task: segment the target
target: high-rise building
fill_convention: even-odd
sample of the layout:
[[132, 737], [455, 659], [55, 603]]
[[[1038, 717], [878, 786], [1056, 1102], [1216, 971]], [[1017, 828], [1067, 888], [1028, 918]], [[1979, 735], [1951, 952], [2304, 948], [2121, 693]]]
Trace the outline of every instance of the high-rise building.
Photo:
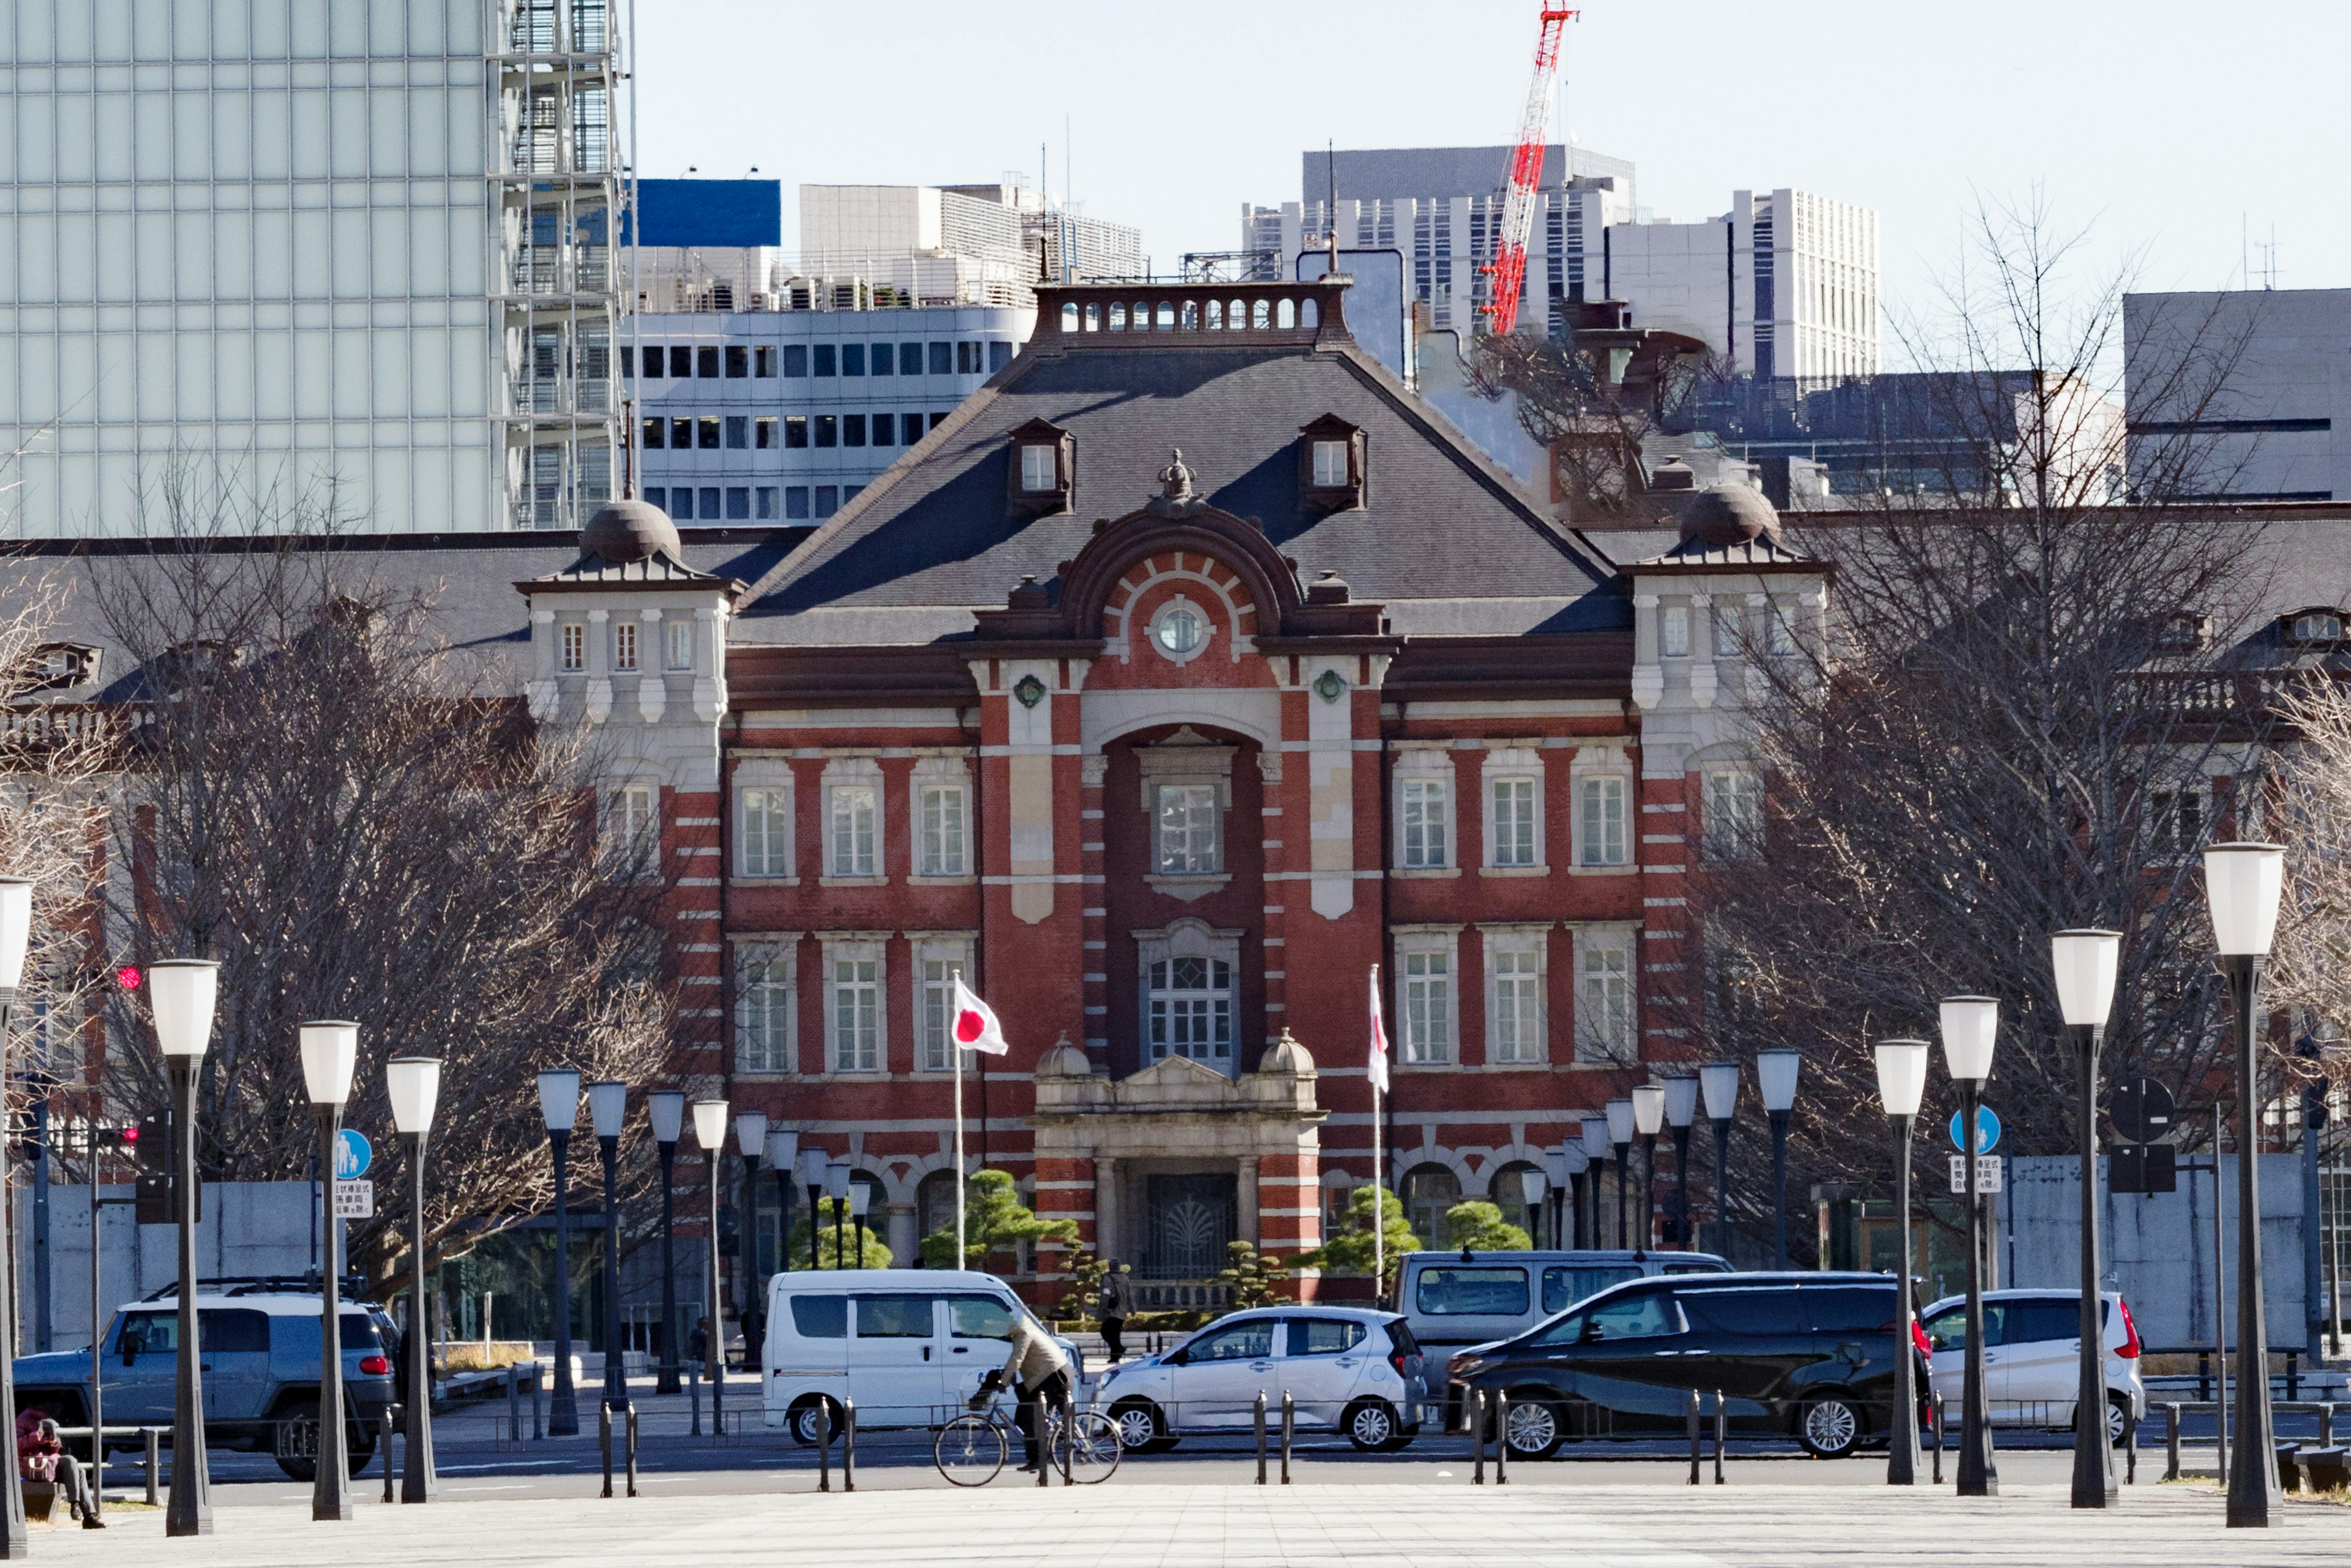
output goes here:
[[329, 6], [311, 0], [182, 0], [169, 7], [73, 0], [18, 0], [0, 24], [14, 135], [0, 139], [0, 438], [19, 453], [4, 516], [11, 532], [41, 535], [163, 530], [174, 471], [198, 470], [199, 492], [235, 497], [229, 520], [282, 528], [296, 508], [331, 507], [350, 523], [382, 531], [576, 527], [609, 495], [619, 412], [611, 351], [618, 308], [610, 233], [624, 182], [613, 134], [621, 44], [607, 0], [381, 0]]
[[2260, 289], [2126, 295], [2124, 312], [2126, 390], [2134, 476], [2143, 486], [2237, 500], [2324, 501], [2351, 497], [2351, 376], [2345, 368], [2351, 347], [2351, 289]]
[[1138, 277], [1147, 270], [1139, 230], [1059, 207], [1038, 191], [1008, 182], [990, 185], [921, 186], [802, 185], [800, 191], [800, 268], [808, 274], [911, 294], [917, 304], [977, 303], [1034, 307], [1033, 286], [1041, 281], [1083, 281]]

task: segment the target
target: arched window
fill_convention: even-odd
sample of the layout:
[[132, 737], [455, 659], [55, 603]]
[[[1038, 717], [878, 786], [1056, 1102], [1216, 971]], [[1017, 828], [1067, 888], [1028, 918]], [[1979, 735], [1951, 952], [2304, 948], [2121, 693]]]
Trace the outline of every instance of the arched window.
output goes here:
[[1108, 329], [1112, 331], [1123, 331], [1126, 326], [1126, 308], [1123, 303], [1113, 303], [1109, 308], [1109, 321]]
[[[956, 1174], [950, 1169], [934, 1172], [923, 1178], [916, 1194], [917, 1239], [945, 1231], [951, 1234], [955, 1222]], [[893, 1265], [911, 1268], [914, 1259], [893, 1259]]]
[[1176, 325], [1175, 307], [1172, 302], [1164, 300], [1156, 305], [1155, 325], [1158, 329], [1172, 329]]
[[1061, 309], [1061, 329], [1066, 333], [1075, 333], [1079, 329], [1079, 309], [1076, 301], [1064, 301]]
[[1300, 319], [1301, 327], [1311, 329], [1319, 327], [1319, 307], [1316, 300], [1310, 298], [1301, 303]]
[[1138, 300], [1134, 302], [1133, 313], [1133, 324], [1135, 330], [1148, 329], [1152, 323], [1150, 304], [1146, 301]]
[[1198, 305], [1196, 301], [1187, 299], [1182, 302], [1180, 319], [1181, 329], [1188, 331], [1199, 329]]
[[1432, 1163], [1416, 1166], [1405, 1173], [1401, 1195], [1408, 1221], [1424, 1247], [1439, 1251], [1447, 1247], [1445, 1214], [1462, 1199], [1458, 1179], [1450, 1167]]
[[1225, 325], [1223, 301], [1212, 298], [1207, 305], [1207, 330], [1222, 330]]
[[1296, 306], [1292, 299], [1285, 298], [1278, 301], [1277, 324], [1282, 329], [1292, 329], [1296, 324]]
[[1270, 302], [1263, 298], [1254, 301], [1251, 312], [1251, 328], [1258, 330], [1267, 329], [1270, 324]]

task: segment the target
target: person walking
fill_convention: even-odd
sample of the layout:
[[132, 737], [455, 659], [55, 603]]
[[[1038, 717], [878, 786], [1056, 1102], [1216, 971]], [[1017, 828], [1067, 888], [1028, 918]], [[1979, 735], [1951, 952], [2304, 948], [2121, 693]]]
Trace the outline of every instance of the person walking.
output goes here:
[[697, 1317], [689, 1336], [687, 1347], [688, 1358], [694, 1364], [696, 1378], [702, 1377], [707, 1358], [709, 1343], [708, 1317]]
[[1007, 1386], [1016, 1386], [1019, 1398], [1018, 1416], [1024, 1441], [1026, 1461], [1019, 1473], [1034, 1474], [1043, 1467], [1043, 1435], [1039, 1427], [1040, 1407], [1050, 1403], [1066, 1424], [1071, 1415], [1070, 1359], [1033, 1316], [1022, 1311], [1011, 1327], [1009, 1354], [1003, 1366], [990, 1373], [968, 1403], [974, 1412], [983, 1409], [996, 1392]]
[[1124, 1358], [1123, 1333], [1126, 1321], [1133, 1313], [1134, 1296], [1130, 1265], [1113, 1259], [1108, 1264], [1102, 1291], [1100, 1316], [1110, 1363], [1114, 1365]]

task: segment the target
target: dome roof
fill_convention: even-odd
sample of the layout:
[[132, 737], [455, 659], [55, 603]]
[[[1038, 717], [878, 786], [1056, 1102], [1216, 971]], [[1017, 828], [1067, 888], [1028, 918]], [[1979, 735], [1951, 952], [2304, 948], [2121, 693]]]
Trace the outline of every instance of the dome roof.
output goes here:
[[661, 555], [679, 560], [682, 549], [679, 534], [666, 512], [646, 502], [634, 498], [610, 501], [593, 515], [580, 535], [581, 550], [619, 566]]
[[1710, 549], [1725, 549], [1750, 543], [1766, 537], [1776, 538], [1781, 529], [1775, 507], [1760, 491], [1748, 485], [1735, 483], [1699, 490], [1681, 510], [1681, 538], [1686, 542], [1695, 540]]
[[1647, 487], [1652, 493], [1672, 491], [1688, 492], [1697, 489], [1696, 472], [1677, 455], [1669, 456], [1647, 475]]
[[1040, 1061], [1034, 1071], [1038, 1077], [1052, 1076], [1082, 1078], [1092, 1076], [1093, 1070], [1090, 1060], [1083, 1051], [1071, 1042], [1064, 1032]]
[[1279, 1040], [1260, 1060], [1258, 1071], [1264, 1073], [1279, 1072], [1300, 1076], [1314, 1075], [1317, 1070], [1313, 1058], [1285, 1027]]

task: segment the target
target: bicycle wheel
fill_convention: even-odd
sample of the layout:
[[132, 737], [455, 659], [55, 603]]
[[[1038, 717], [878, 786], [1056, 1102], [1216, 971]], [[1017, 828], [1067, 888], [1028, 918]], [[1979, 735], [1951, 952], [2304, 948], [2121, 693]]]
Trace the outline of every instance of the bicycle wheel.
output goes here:
[[1123, 1450], [1115, 1424], [1106, 1416], [1092, 1410], [1079, 1413], [1065, 1427], [1056, 1423], [1057, 1458], [1064, 1458], [1069, 1478], [1078, 1484], [1096, 1484], [1109, 1478], [1118, 1467]]
[[935, 1458], [938, 1470], [950, 1483], [962, 1487], [977, 1487], [989, 1483], [1002, 1469], [1008, 1451], [1003, 1427], [983, 1416], [968, 1413], [951, 1421], [941, 1428], [935, 1442]]

